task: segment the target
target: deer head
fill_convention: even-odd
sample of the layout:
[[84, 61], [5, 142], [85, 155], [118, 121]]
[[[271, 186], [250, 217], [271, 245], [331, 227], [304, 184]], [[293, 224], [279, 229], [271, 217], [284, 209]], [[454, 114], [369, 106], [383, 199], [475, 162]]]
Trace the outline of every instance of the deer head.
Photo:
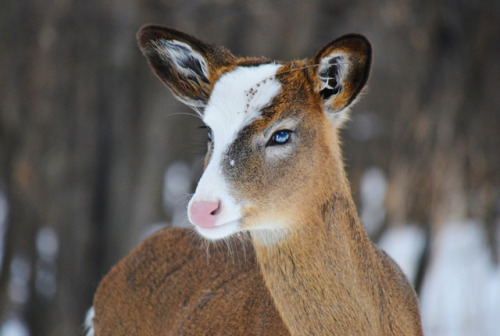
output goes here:
[[344, 175], [337, 130], [346, 119], [348, 109], [365, 85], [369, 74], [371, 59], [371, 47], [365, 37], [358, 35], [347, 35], [333, 41], [322, 48], [310, 59], [283, 63], [264, 59], [235, 57], [227, 50], [201, 41], [189, 35], [170, 28], [149, 25], [142, 28], [138, 35], [139, 45], [155, 73], [167, 86], [179, 100], [198, 111], [207, 129], [207, 150], [204, 173], [188, 206], [189, 219], [201, 235], [212, 240], [228, 237], [240, 231], [249, 231], [270, 243], [294, 230], [332, 195], [347, 192], [340, 180]]

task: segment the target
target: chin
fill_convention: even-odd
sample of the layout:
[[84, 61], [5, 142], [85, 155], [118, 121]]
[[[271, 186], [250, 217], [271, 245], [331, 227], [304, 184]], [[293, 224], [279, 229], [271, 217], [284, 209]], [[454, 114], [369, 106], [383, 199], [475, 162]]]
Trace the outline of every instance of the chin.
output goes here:
[[228, 238], [240, 231], [240, 227], [241, 225], [239, 221], [235, 221], [212, 228], [204, 228], [194, 225], [197, 232], [203, 237], [209, 240], [215, 241]]

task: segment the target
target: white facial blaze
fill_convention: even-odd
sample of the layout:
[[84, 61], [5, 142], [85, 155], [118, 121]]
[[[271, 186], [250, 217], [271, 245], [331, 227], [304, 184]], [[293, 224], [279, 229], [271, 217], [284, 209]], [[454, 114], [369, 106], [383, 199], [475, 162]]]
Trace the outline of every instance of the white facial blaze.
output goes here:
[[215, 85], [211, 96], [205, 110], [203, 119], [206, 124], [211, 127], [214, 135], [215, 145], [225, 145], [226, 147], [233, 142], [238, 132], [253, 121], [261, 116], [261, 110], [271, 103], [272, 99], [281, 91], [281, 84], [274, 77], [281, 65], [272, 63], [253, 67], [240, 67], [227, 74], [223, 75]]
[[[222, 164], [228, 149], [242, 129], [261, 116], [261, 110], [270, 104], [272, 100], [281, 91], [281, 84], [274, 77], [281, 65], [275, 64], [265, 64], [260, 66], [250, 67], [240, 67], [221, 77], [215, 85], [211, 96], [204, 113], [203, 121], [211, 128], [214, 146], [210, 161], [198, 184], [196, 191], [190, 203], [202, 201], [220, 202], [220, 210], [215, 229], [205, 229], [197, 227], [198, 232], [207, 238], [214, 239], [226, 237], [238, 231], [242, 217], [241, 212], [241, 207], [231, 194], [224, 175]], [[237, 158], [231, 158], [232, 166], [237, 162]]]

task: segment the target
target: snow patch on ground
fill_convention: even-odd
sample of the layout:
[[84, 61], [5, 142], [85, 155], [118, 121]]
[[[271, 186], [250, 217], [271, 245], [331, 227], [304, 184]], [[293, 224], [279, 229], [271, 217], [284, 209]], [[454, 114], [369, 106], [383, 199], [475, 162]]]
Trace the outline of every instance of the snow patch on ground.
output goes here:
[[12, 317], [3, 323], [0, 328], [0, 336], [29, 336], [30, 334], [26, 325], [26, 324], [16, 317]]
[[380, 168], [376, 167], [371, 167], [364, 172], [361, 178], [360, 185], [360, 196], [361, 208], [360, 219], [368, 234], [370, 235], [378, 231], [381, 227], [385, 219], [386, 212], [384, 204], [387, 186], [386, 177]]
[[95, 316], [95, 311], [93, 305], [87, 312], [84, 323], [84, 328], [85, 336], [94, 336], [95, 334], [95, 332], [93, 324], [93, 320]]
[[488, 246], [484, 228], [479, 222], [469, 221], [464, 223], [448, 223], [437, 235], [432, 247], [431, 260], [426, 272], [420, 298], [424, 330], [426, 335], [452, 336], [499, 335], [500, 311], [500, 268], [494, 264]]
[[192, 170], [189, 164], [182, 161], [175, 161], [165, 170], [163, 194], [164, 205], [167, 213], [170, 212], [172, 216], [171, 226], [178, 227], [189, 227], [186, 210], [190, 196], [189, 192], [192, 184]]
[[8, 208], [8, 203], [7, 198], [4, 192], [0, 189], [0, 272], [2, 269], [4, 252], [5, 244], [5, 233], [7, 228]]
[[380, 238], [378, 245], [390, 255], [396, 262], [411, 282], [415, 283], [420, 262], [422, 256], [426, 245], [426, 239], [424, 231], [420, 227], [413, 225], [407, 225], [409, 226], [392, 227], [385, 231]]

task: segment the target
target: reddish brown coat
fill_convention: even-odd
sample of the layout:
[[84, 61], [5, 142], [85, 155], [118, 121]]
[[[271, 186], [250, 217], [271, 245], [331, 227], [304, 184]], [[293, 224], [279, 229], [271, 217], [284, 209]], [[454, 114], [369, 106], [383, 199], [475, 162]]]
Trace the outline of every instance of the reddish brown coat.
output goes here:
[[230, 252], [225, 244], [218, 246], [213, 245], [207, 248], [191, 230], [174, 228], [159, 231], [142, 243], [112, 269], [102, 281], [95, 295], [94, 303], [95, 315], [93, 322], [96, 336], [129, 335], [153, 335], [157, 336], [180, 335], [289, 335], [274, 306], [259, 271], [251, 244], [238, 241]]

